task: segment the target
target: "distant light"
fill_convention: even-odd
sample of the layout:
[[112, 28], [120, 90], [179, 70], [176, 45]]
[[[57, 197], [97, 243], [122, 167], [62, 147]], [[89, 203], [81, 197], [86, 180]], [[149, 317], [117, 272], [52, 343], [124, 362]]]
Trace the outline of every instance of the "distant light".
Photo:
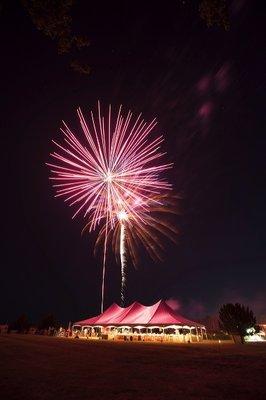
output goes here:
[[247, 334], [252, 334], [250, 335], [255, 334], [255, 330], [252, 326], [251, 328], [247, 328], [246, 331]]
[[266, 340], [259, 334], [255, 334], [253, 335], [249, 335], [244, 337], [245, 342], [263, 342]]
[[244, 337], [245, 342], [260, 342], [265, 341], [264, 334], [265, 333], [261, 331], [258, 333], [256, 333], [256, 331], [254, 327], [250, 327], [252, 328], [247, 328], [246, 331], [248, 335]]

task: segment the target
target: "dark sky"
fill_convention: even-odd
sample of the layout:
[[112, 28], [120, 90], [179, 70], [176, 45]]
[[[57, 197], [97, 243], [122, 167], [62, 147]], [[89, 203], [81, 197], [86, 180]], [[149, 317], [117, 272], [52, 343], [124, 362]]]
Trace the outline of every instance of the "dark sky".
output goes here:
[[[130, 3], [126, 6], [119, 2], [78, 2], [73, 11], [74, 28], [87, 35], [92, 44], [81, 53], [91, 67], [91, 75], [80, 75], [70, 70], [66, 57], [57, 56], [56, 45], [35, 28], [19, 2], [7, 2], [1, 13], [1, 95], [3, 102], [1, 109], [2, 167], [2, 244], [0, 298], [0, 322], [10, 321], [25, 311], [33, 321], [51, 311], [62, 321], [76, 320], [99, 312], [100, 300], [101, 261], [93, 256], [95, 234], [81, 236], [82, 218], [71, 221], [72, 211], [61, 199], [55, 199], [49, 180], [49, 170], [45, 165], [53, 148], [51, 140], [60, 137], [59, 129], [63, 118], [75, 130], [79, 125], [74, 111], [79, 105], [85, 111], [94, 107], [99, 98], [103, 104], [123, 105], [137, 113], [141, 111], [148, 120], [156, 116], [160, 122], [156, 132], [164, 132], [169, 161], [176, 163], [170, 177], [176, 192], [182, 193], [182, 216], [175, 219], [182, 232], [177, 246], [166, 243], [165, 262], [156, 264], [145, 257], [137, 272], [130, 268], [127, 283], [127, 299], [150, 304], [161, 298], [177, 300], [183, 313], [195, 318], [214, 312], [223, 301], [242, 301], [254, 308], [260, 320], [266, 313], [266, 257], [265, 234], [266, 225], [265, 150], [266, 104], [265, 1], [233, 1], [230, 9], [231, 27], [228, 32], [216, 27], [208, 28], [190, 2], [165, 2], [156, 8], [155, 2]], [[106, 304], [119, 300], [120, 282], [119, 267], [111, 261], [108, 266]]]

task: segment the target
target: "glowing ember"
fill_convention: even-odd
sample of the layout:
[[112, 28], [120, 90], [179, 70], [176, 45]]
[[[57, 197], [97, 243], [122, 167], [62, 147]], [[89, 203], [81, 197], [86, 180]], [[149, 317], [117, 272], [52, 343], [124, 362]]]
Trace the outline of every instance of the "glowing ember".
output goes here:
[[127, 213], [123, 210], [122, 210], [118, 212], [117, 216], [119, 220], [120, 221], [127, 220], [128, 218], [128, 217]]

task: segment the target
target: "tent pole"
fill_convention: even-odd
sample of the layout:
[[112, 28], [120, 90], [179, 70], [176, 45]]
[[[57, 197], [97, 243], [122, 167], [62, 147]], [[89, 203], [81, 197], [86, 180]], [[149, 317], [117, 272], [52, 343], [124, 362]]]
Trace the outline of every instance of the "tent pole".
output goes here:
[[204, 326], [205, 335], [206, 341], [208, 339], [207, 334], [206, 328]]
[[190, 342], [192, 342], [192, 332], [191, 334], [192, 328], [190, 326], [189, 330], [190, 328]]
[[198, 330], [197, 326], [195, 327], [196, 331], [197, 340], [199, 343], [199, 339]]

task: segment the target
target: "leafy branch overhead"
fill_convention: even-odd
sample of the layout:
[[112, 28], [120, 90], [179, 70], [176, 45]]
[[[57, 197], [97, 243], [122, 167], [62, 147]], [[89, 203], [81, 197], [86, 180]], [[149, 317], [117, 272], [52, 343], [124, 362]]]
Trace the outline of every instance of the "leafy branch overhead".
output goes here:
[[227, 0], [202, 0], [200, 3], [199, 8], [200, 16], [206, 23], [208, 27], [215, 26], [220, 26], [227, 30], [229, 29], [229, 18], [228, 5], [226, 1]]
[[[80, 50], [85, 47], [89, 46], [89, 41], [86, 36], [74, 34], [72, 30], [72, 19], [71, 12], [74, 1], [72, 0], [21, 0], [22, 4], [27, 10], [35, 27], [44, 34], [56, 42], [58, 54], [62, 55], [67, 54], [71, 54], [76, 50]], [[75, 59], [70, 63], [70, 67], [77, 72], [84, 74], [89, 74], [90, 70], [89, 66], [81, 63], [79, 59]]]
[[[80, 55], [74, 54], [90, 44], [87, 36], [73, 33], [72, 24], [73, 20], [71, 14], [75, 0], [20, 0], [22, 4], [27, 11], [35, 27], [46, 36], [56, 42], [58, 54], [63, 55], [70, 55], [72, 60], [68, 63], [72, 70], [81, 74], [90, 74], [90, 66], [80, 61]], [[228, 4], [226, 0], [198, 0], [195, 4], [200, 16], [208, 26], [219, 26], [226, 30], [229, 30], [229, 21]]]

